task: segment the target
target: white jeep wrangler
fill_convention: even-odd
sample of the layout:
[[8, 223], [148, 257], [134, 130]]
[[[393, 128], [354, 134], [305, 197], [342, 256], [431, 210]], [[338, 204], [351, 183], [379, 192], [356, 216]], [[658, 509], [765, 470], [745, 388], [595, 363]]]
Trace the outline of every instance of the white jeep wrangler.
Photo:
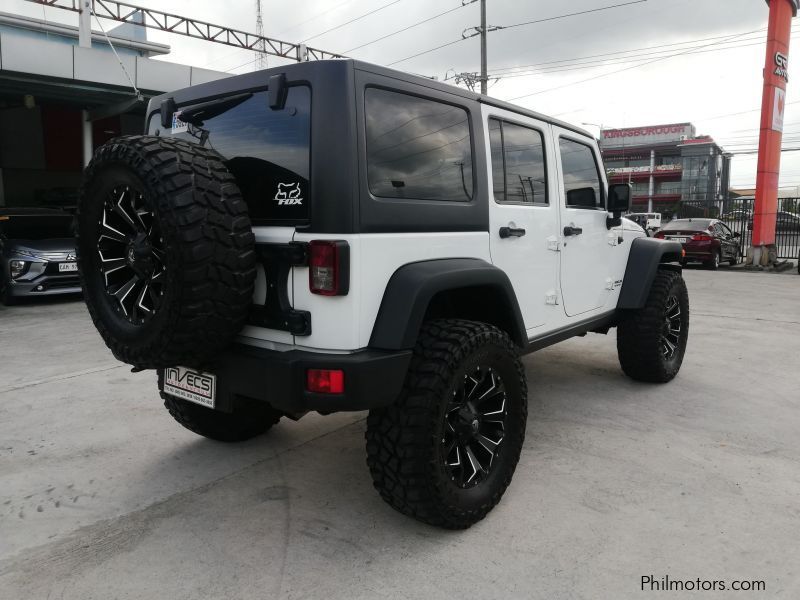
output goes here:
[[527, 384], [520, 356], [571, 337], [616, 328], [620, 363], [625, 374], [642, 381], [667, 382], [678, 373], [687, 344], [689, 308], [677, 243], [646, 238], [642, 230], [619, 216], [629, 209], [629, 186], [607, 185], [595, 140], [583, 130], [525, 109], [419, 77], [347, 59], [285, 66], [195, 86], [150, 100], [145, 135], [117, 138], [97, 150], [86, 172], [79, 210], [78, 262], [92, 321], [115, 356], [139, 369], [157, 369], [160, 393], [172, 417], [188, 429], [216, 440], [240, 441], [263, 433], [285, 415], [295, 420], [307, 412], [367, 411], [367, 462], [376, 488], [391, 506], [424, 522], [448, 528], [465, 528], [484, 517], [500, 499], [511, 480], [523, 444], [527, 413]]

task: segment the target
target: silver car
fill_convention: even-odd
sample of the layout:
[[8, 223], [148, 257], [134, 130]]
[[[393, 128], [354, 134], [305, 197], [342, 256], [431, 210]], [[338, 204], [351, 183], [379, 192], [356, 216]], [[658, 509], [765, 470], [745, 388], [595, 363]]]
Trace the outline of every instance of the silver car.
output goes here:
[[67, 213], [58, 210], [30, 208], [0, 208], [0, 301], [7, 306], [24, 297], [36, 297], [78, 293], [81, 291], [76, 262], [73, 217]]

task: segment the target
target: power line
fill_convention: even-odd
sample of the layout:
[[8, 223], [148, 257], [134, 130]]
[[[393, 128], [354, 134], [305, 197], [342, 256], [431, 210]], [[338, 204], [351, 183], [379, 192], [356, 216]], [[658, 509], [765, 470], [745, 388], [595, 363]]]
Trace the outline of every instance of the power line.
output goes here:
[[[617, 8], [638, 3], [645, 2], [648, 0], [634, 0], [630, 2], [617, 4], [571, 13], [516, 24], [508, 26], [494, 26], [492, 30], [509, 28], [556, 20], [591, 13]], [[477, 31], [475, 34], [452, 41], [423, 51], [389, 63], [388, 67], [440, 49], [463, 41], [479, 34]]]
[[[690, 51], [685, 51], [658, 58], [636, 65], [617, 70], [559, 86], [511, 98], [510, 101], [513, 101], [568, 87], [605, 77], [664, 60], [686, 54]], [[760, 30], [754, 30], [730, 36], [727, 39], [732, 39], [753, 33]], [[714, 42], [705, 46], [711, 46], [724, 42]]]
[[[617, 64], [625, 64], [646, 61], [648, 56], [663, 56], [673, 50], [662, 50], [631, 56], [623, 56], [605, 59], [591, 60], [582, 62], [577, 59], [573, 62], [562, 65], [545, 66], [539, 69], [527, 69], [518, 71], [496, 72], [490, 72], [490, 76], [507, 78], [524, 77], [535, 75], [576, 70], [582, 70]], [[736, 49], [760, 45], [764, 45], [763, 41], [748, 43], [739, 43], [735, 41], [721, 42], [723, 44], [732, 44], [727, 46], [716, 48], [710, 48], [700, 45], [687, 48], [685, 54], [698, 54]], [[743, 42], [752, 40], [739, 40]]]
[[343, 6], [352, 2], [352, 0], [345, 0], [345, 1], [335, 5], [325, 10], [320, 12], [309, 18], [294, 24], [287, 28], [274, 35], [279, 36], [284, 34], [303, 25], [312, 21], [317, 20], [323, 16], [332, 12]]
[[380, 11], [402, 1], [403, 0], [394, 0], [377, 8], [362, 14], [338, 25], [304, 39], [301, 43], [304, 43], [310, 40], [346, 26], [350, 24]]
[[468, 2], [447, 10], [403, 28], [375, 39], [345, 51], [344, 54], [346, 54], [373, 44], [406, 31], [450, 13], [451, 13], [477, 1], [478, 0], [469, 0]]
[[493, 26], [493, 28], [498, 30], [503, 29], [509, 29], [532, 24], [545, 22], [573, 16], [582, 15], [625, 6], [646, 2], [648, 0], [633, 0], [628, 2], [602, 7], [577, 12], [548, 18], [533, 20], [509, 25]]
[[[567, 59], [563, 59], [552, 61], [548, 61], [523, 65], [519, 65], [504, 67], [499, 67], [491, 71], [495, 73], [502, 71], [555, 64], [572, 62], [578, 60], [591, 59], [620, 54], [624, 54], [646, 50], [652, 50], [680, 45], [693, 44], [708, 41], [729, 38], [730, 34], [727, 35], [696, 39], [677, 42], [623, 50]], [[759, 32], [766, 31], [766, 28], [760, 28]]]

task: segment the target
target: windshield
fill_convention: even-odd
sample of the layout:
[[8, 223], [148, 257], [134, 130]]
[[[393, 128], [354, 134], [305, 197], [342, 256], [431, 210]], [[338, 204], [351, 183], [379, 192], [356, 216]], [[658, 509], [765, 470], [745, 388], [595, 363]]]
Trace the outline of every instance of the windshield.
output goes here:
[[205, 103], [185, 107], [191, 123], [176, 122], [177, 126], [162, 131], [159, 112], [151, 115], [148, 133], [179, 138], [214, 149], [225, 158], [227, 167], [233, 174], [248, 206], [250, 217], [256, 224], [289, 222], [293, 223], [302, 222], [308, 219], [310, 160], [310, 88], [306, 86], [289, 87], [284, 109], [270, 110], [267, 91], [260, 91], [249, 94], [232, 94], [228, 101]]
[[69, 215], [50, 215], [44, 216], [22, 215], [13, 215], [9, 216], [0, 216], [0, 233], [8, 239], [41, 240], [59, 238], [68, 238], [74, 236], [73, 227], [73, 217]]
[[707, 229], [711, 222], [709, 219], [678, 219], [672, 221], [662, 228], [662, 231], [688, 230], [689, 231], [703, 231]]

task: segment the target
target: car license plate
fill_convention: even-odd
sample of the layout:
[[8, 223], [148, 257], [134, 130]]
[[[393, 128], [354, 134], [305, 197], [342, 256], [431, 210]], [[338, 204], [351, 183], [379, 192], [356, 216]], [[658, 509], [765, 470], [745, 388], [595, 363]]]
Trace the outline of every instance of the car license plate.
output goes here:
[[58, 267], [60, 272], [76, 272], [78, 269], [76, 262], [67, 262], [65, 263], [59, 263]]
[[681, 243], [686, 243], [688, 239], [689, 238], [683, 237], [673, 237], [672, 239]]
[[170, 367], [165, 369], [164, 376], [164, 386], [163, 391], [167, 394], [193, 402], [209, 408], [215, 408], [216, 375], [197, 371], [183, 367]]

